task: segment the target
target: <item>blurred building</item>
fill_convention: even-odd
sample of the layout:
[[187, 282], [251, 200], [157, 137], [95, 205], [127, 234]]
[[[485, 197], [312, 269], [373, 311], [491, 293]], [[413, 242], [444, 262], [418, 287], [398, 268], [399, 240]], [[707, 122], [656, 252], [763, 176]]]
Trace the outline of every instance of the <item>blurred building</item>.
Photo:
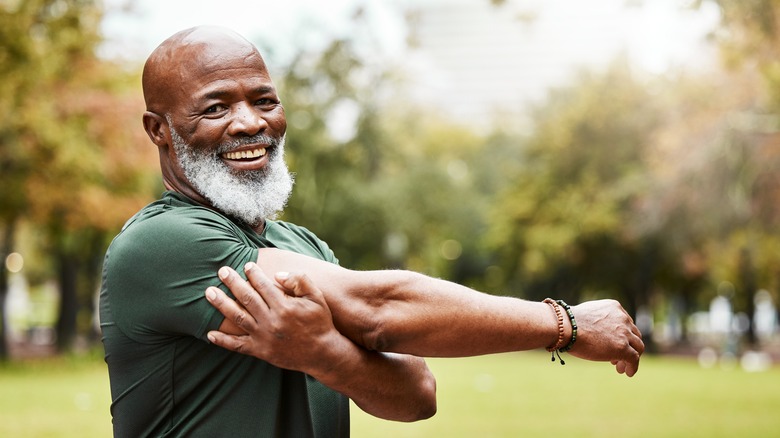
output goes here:
[[578, 2], [531, 0], [482, 1], [464, 0], [427, 0], [407, 3], [403, 8], [407, 21], [408, 59], [416, 97], [443, 109], [462, 120], [483, 122], [495, 113], [524, 111], [528, 105], [544, 99], [549, 88], [569, 83], [581, 69], [603, 70], [619, 56], [643, 71], [659, 74], [680, 66], [691, 67], [709, 63], [714, 57], [711, 50], [706, 50], [706, 34], [717, 24], [717, 10], [711, 9], [689, 10], [672, 0], [645, 2], [618, 0], [604, 0], [597, 2]]

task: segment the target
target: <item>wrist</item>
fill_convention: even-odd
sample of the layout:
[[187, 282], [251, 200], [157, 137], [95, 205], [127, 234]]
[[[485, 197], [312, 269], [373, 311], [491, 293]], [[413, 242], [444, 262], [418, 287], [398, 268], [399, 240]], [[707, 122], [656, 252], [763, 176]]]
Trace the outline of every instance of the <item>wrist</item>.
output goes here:
[[576, 341], [578, 329], [573, 311], [569, 305], [562, 300], [556, 300], [556, 303], [564, 310], [566, 318], [564, 324], [564, 338], [567, 339], [566, 344], [557, 350], [560, 352], [567, 352], [573, 347]]
[[556, 355], [563, 366], [565, 363], [561, 357], [560, 353], [569, 351], [573, 346], [577, 337], [577, 326], [573, 312], [570, 306], [562, 300], [553, 300], [547, 297], [543, 302], [547, 304], [553, 311], [555, 315], [557, 327], [557, 337], [554, 343], [550, 344], [546, 347], [547, 351], [552, 353], [551, 359], [554, 363]]
[[360, 355], [360, 350], [354, 343], [337, 331], [334, 330], [323, 342], [320, 354], [314, 356], [316, 360], [310, 363], [308, 369], [302, 371], [318, 380], [322, 383], [327, 385], [335, 383], [341, 380], [342, 376], [339, 374], [351, 369], [350, 362]]
[[567, 326], [566, 321], [568, 319], [564, 312], [562, 307], [554, 300], [547, 298], [543, 302], [549, 306], [553, 314], [556, 328], [555, 331], [556, 335], [552, 342], [547, 344], [546, 349], [549, 352], [557, 351], [565, 346], [570, 338], [571, 334], [571, 328]]

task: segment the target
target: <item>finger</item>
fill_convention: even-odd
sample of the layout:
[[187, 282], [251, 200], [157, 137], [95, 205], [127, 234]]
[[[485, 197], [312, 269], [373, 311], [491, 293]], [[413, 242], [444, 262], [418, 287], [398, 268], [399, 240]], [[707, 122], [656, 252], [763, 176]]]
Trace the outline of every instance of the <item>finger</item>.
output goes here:
[[268, 310], [269, 306], [265, 301], [263, 296], [258, 294], [253, 287], [234, 270], [227, 266], [223, 266], [218, 272], [219, 278], [230, 290], [239, 302], [250, 312], [254, 314], [263, 312]]
[[287, 295], [299, 297], [305, 295], [305, 293], [301, 293], [298, 283], [295, 279], [291, 278], [291, 274], [289, 272], [281, 271], [274, 274], [274, 278], [279, 285], [282, 289]]
[[211, 331], [207, 333], [207, 337], [212, 344], [229, 350], [241, 353], [246, 350], [246, 346], [245, 341], [248, 336], [239, 336], [226, 334], [218, 331]]
[[628, 377], [632, 377], [638, 372], [639, 362], [638, 357], [637, 359], [634, 363], [634, 361], [629, 362], [625, 362], [625, 366], [624, 369], [625, 373]]
[[616, 369], [619, 374], [623, 374], [626, 373], [627, 365], [625, 361], [618, 361], [615, 364]]
[[643, 354], [644, 350], [645, 350], [645, 346], [641, 336], [637, 336], [635, 335], [629, 337], [629, 344], [635, 351], [639, 353], [639, 355]]
[[275, 274], [275, 278], [279, 284], [285, 288], [285, 292], [294, 296], [307, 298], [313, 301], [324, 303], [324, 298], [322, 292], [305, 273], [297, 273], [279, 272]]
[[260, 295], [270, 308], [275, 308], [283, 297], [282, 293], [271, 281], [259, 266], [255, 263], [249, 261], [244, 268], [245, 272], [251, 286]]
[[631, 332], [635, 335], [641, 339], [642, 338], [642, 334], [638, 327], [634, 324], [632, 323], [630, 326]]
[[631, 349], [630, 355], [627, 359], [623, 361], [625, 365], [624, 364], [624, 368], [625, 374], [629, 377], [631, 377], [637, 373], [639, 366], [640, 356], [640, 352], [635, 350]]
[[255, 317], [250, 314], [235, 301], [231, 299], [221, 290], [215, 287], [209, 287], [206, 291], [206, 298], [227, 320], [231, 321], [237, 326], [247, 332], [256, 324]]

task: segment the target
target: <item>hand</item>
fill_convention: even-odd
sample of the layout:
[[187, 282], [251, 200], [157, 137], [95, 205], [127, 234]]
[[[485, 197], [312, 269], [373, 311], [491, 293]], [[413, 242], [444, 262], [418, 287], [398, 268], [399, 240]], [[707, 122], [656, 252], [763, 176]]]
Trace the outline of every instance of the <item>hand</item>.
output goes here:
[[577, 339], [570, 353], [574, 356], [589, 360], [602, 361], [609, 361], [615, 366], [618, 373], [625, 374], [630, 377], [637, 372], [641, 355], [644, 351], [644, 345], [640, 331], [634, 324], [632, 319], [619, 303], [613, 300], [588, 301], [572, 307], [578, 327]]
[[320, 290], [303, 274], [277, 274], [277, 280], [283, 283], [284, 289], [273, 283], [256, 264], [250, 262], [244, 267], [249, 282], [244, 280], [232, 269], [224, 267], [219, 270], [219, 277], [230, 289], [236, 297], [236, 302], [215, 286], [207, 289], [206, 296], [211, 304], [246, 334], [236, 336], [215, 330], [208, 333], [209, 340], [215, 345], [264, 360], [278, 367], [306, 372], [310, 374], [326, 365], [338, 361], [328, 360], [326, 355], [339, 350], [333, 345], [346, 341], [335, 329], [330, 311]]

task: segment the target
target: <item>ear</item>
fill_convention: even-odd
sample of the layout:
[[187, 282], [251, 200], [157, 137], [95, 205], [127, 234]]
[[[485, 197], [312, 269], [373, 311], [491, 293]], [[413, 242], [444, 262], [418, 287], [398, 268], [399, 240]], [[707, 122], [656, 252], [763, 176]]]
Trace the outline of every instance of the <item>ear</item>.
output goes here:
[[152, 142], [159, 147], [169, 146], [166, 137], [166, 130], [168, 129], [167, 120], [163, 117], [151, 111], [146, 111], [143, 115], [143, 124], [146, 132]]

